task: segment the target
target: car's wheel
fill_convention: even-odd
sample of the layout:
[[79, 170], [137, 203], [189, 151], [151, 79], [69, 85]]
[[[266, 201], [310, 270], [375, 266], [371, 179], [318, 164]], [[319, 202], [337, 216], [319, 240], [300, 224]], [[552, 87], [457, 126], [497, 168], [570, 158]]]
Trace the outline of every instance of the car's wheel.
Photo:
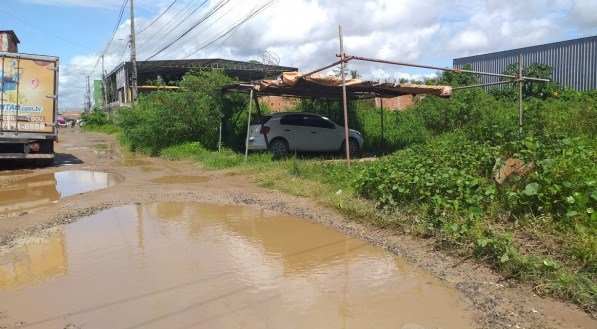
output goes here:
[[286, 156], [289, 152], [289, 146], [287, 141], [281, 138], [277, 138], [270, 142], [269, 146], [269, 150], [277, 156]]
[[[359, 144], [357, 140], [353, 138], [349, 138], [349, 150], [351, 157], [352, 155], [356, 155], [359, 153], [360, 149], [360, 148]], [[343, 142], [341, 148], [341, 152], [345, 154], [346, 152], [346, 147], [345, 142]]]

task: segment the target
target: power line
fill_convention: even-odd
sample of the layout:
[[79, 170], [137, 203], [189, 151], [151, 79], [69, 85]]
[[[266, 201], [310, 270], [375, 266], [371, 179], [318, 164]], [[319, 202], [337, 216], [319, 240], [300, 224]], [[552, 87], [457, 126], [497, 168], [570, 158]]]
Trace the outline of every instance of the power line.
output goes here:
[[104, 50], [100, 56], [98, 56], [98, 58], [92, 70], [89, 75], [93, 75], [93, 73], [97, 67], [101, 60], [101, 56], [105, 55], [109, 49], [110, 45], [111, 45], [113, 40], [122, 20], [123, 14], [125, 9], [128, 2], [128, 0], [124, 0], [122, 5], [120, 9], [119, 15], [117, 21], [110, 38]]
[[135, 34], [140, 35], [142, 32], [146, 30], [161, 18], [172, 6], [178, 2], [178, 0], [174, 0], [160, 15], [145, 27]]
[[[217, 18], [208, 25], [203, 28], [202, 33], [203, 31], [202, 38], [205, 39], [209, 39], [207, 36], [206, 32], [213, 26], [217, 23], [222, 20], [222, 18], [228, 15], [231, 11], [235, 9], [235, 7], [230, 7], [226, 12], [222, 13], [222, 15], [221, 16]], [[219, 32], [212, 34], [214, 35], [221, 32]], [[164, 54], [167, 58], [167, 54], [168, 53]], [[177, 52], [177, 50], [174, 50], [174, 52]]]
[[[179, 20], [173, 27], [167, 28], [168, 26], [153, 36], [152, 41], [148, 46], [148, 42], [143, 43], [139, 47], [140, 52], [151, 52], [158, 48], [164, 37], [165, 37], [172, 33], [179, 27], [189, 18], [202, 7], [209, 0], [204, 0], [200, 5], [190, 12], [183, 18]], [[190, 10], [196, 4], [198, 0], [194, 0], [190, 2], [174, 16], [178, 16], [182, 15]], [[147, 46], [147, 50], [144, 49], [144, 46]]]
[[272, 4], [278, 0], [271, 0], [259, 8], [251, 12], [235, 25], [229, 29], [224, 33], [217, 37], [194, 52], [182, 58], [182, 59], [186, 59], [194, 55], [200, 51], [208, 47], [224, 37], [226, 37], [223, 42], [218, 45], [209, 55], [210, 55], [223, 45], [232, 35], [238, 28], [251, 19], [272, 5]]
[[[186, 59], [191, 56], [208, 47], [226, 36], [226, 39], [215, 48], [212, 53], [224, 44], [238, 28], [251, 19], [265, 10], [278, 0], [271, 0], [258, 8], [253, 10], [243, 18], [236, 23], [218, 36], [195, 51], [185, 56], [180, 59]], [[159, 69], [156, 69], [145, 72], [146, 73], [155, 72]]]
[[0, 11], [1, 11], [24, 23], [41, 31], [49, 35], [69, 43], [73, 45], [93, 51], [94, 49], [91, 48], [80, 44], [65, 38], [61, 36], [49, 31], [42, 28], [23, 19], [11, 13], [0, 7]]
[[152, 55], [148, 57], [145, 61], [149, 60], [161, 53], [168, 48], [188, 34], [207, 19], [210, 17], [228, 3], [231, 0], [224, 0], [226, 1], [221, 1], [212, 9], [202, 17], [199, 21], [184, 32], [184, 33]]

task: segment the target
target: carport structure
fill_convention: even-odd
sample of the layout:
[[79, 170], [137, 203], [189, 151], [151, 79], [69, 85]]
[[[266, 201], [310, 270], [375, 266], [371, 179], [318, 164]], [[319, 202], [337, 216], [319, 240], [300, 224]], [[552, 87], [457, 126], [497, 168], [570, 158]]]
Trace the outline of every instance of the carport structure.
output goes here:
[[[339, 101], [344, 99], [345, 95], [351, 99], [367, 99], [379, 97], [381, 100], [381, 128], [383, 141], [384, 119], [383, 98], [389, 98], [407, 95], [417, 95], [424, 94], [433, 95], [444, 98], [449, 98], [452, 93], [452, 87], [445, 86], [422, 85], [407, 83], [383, 83], [371, 81], [365, 81], [358, 79], [344, 79], [340, 77], [330, 76], [313, 72], [305, 74], [298, 72], [283, 72], [277, 80], [262, 80], [249, 83], [242, 83], [223, 86], [220, 90], [224, 92], [233, 91], [248, 93], [253, 101], [249, 105], [249, 114], [247, 124], [247, 138], [245, 142], [245, 158], [248, 154], [248, 140], [253, 102], [260, 116], [261, 110], [258, 100], [258, 96], [273, 96], [299, 98], [313, 98]], [[347, 108], [344, 112], [344, 124], [345, 136], [348, 136], [348, 121]], [[350, 159], [350, 152], [346, 151], [348, 167]], [[335, 62], [332, 66], [337, 65]]]
[[[522, 76], [522, 55], [518, 55], [518, 74], [512, 75], [461, 69], [454, 69], [395, 61], [347, 55], [344, 51], [343, 34], [343, 28], [339, 25], [339, 54], [335, 55], [341, 59], [330, 64], [305, 74], [298, 72], [283, 72], [278, 80], [263, 80], [251, 83], [223, 86], [222, 91], [236, 90], [242, 92], [248, 92], [250, 95], [245, 154], [247, 158], [251, 115], [251, 98], [255, 101], [259, 113], [261, 113], [256, 96], [279, 96], [305, 98], [314, 98], [342, 100], [344, 120], [345, 140], [349, 141], [348, 114], [347, 107], [349, 94], [352, 99], [363, 99], [375, 97], [385, 98], [406, 95], [414, 95], [427, 94], [447, 98], [451, 96], [452, 90], [514, 83], [518, 83], [519, 99], [519, 129], [522, 134], [523, 123], [522, 102], [522, 92], [524, 81], [533, 81], [548, 82], [551, 80]], [[477, 75], [488, 75], [509, 79], [503, 81], [459, 87], [409, 84], [372, 82], [346, 78], [346, 64], [352, 60], [428, 69], [438, 71], [448, 71], [456, 73], [469, 73]], [[323, 70], [329, 69], [338, 65], [341, 67], [340, 77], [335, 77], [319, 74]], [[346, 166], [350, 170], [350, 156], [349, 143], [345, 142]], [[383, 137], [383, 101], [381, 107], [381, 128]]]

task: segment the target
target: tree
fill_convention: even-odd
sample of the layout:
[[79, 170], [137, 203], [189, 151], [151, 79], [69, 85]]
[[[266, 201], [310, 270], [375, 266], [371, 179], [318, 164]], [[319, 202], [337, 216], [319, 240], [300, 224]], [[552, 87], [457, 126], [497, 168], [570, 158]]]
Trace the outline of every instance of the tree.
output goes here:
[[[460, 86], [472, 85], [479, 84], [479, 81], [475, 74], [469, 73], [458, 73], [451, 71], [443, 71], [439, 76], [434, 82], [439, 85]], [[471, 65], [466, 65], [461, 69], [466, 70], [472, 70]]]
[[[562, 92], [562, 88], [560, 84], [556, 82], [525, 81], [523, 85], [523, 98], [531, 98], [547, 99], [545, 98], [556, 96]], [[523, 76], [546, 79], [550, 79], [553, 72], [553, 68], [547, 65], [539, 63], [534, 63], [522, 69]], [[518, 85], [514, 83], [504, 88], [495, 88], [490, 91], [495, 96], [501, 98], [516, 99], [518, 94]], [[518, 61], [507, 66], [503, 74], [516, 76], [518, 73]], [[503, 81], [511, 80], [508, 78], [502, 78]]]
[[[352, 70], [347, 67], [349, 66], [346, 66], [345, 69], [346, 75], [353, 79], [357, 79], [361, 78], [361, 76], [358, 72], [357, 70]], [[341, 77], [341, 68], [339, 67], [333, 70], [334, 74], [334, 76], [339, 77]]]

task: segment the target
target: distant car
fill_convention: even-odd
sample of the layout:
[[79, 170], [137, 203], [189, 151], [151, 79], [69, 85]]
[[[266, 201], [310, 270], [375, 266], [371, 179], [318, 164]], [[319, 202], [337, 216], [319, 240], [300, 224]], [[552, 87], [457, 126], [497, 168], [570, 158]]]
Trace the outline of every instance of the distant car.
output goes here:
[[56, 121], [56, 122], [59, 127], [65, 127], [67, 126], [67, 122], [66, 121], [63, 117], [58, 117]]
[[[284, 155], [292, 151], [321, 152], [345, 152], [345, 132], [343, 127], [338, 125], [327, 118], [316, 114], [297, 112], [273, 113], [263, 116], [260, 123], [250, 126], [249, 143], [249, 150], [269, 150], [278, 155]], [[364, 144], [364, 140], [361, 133], [349, 128], [349, 149], [351, 154], [357, 154]]]

